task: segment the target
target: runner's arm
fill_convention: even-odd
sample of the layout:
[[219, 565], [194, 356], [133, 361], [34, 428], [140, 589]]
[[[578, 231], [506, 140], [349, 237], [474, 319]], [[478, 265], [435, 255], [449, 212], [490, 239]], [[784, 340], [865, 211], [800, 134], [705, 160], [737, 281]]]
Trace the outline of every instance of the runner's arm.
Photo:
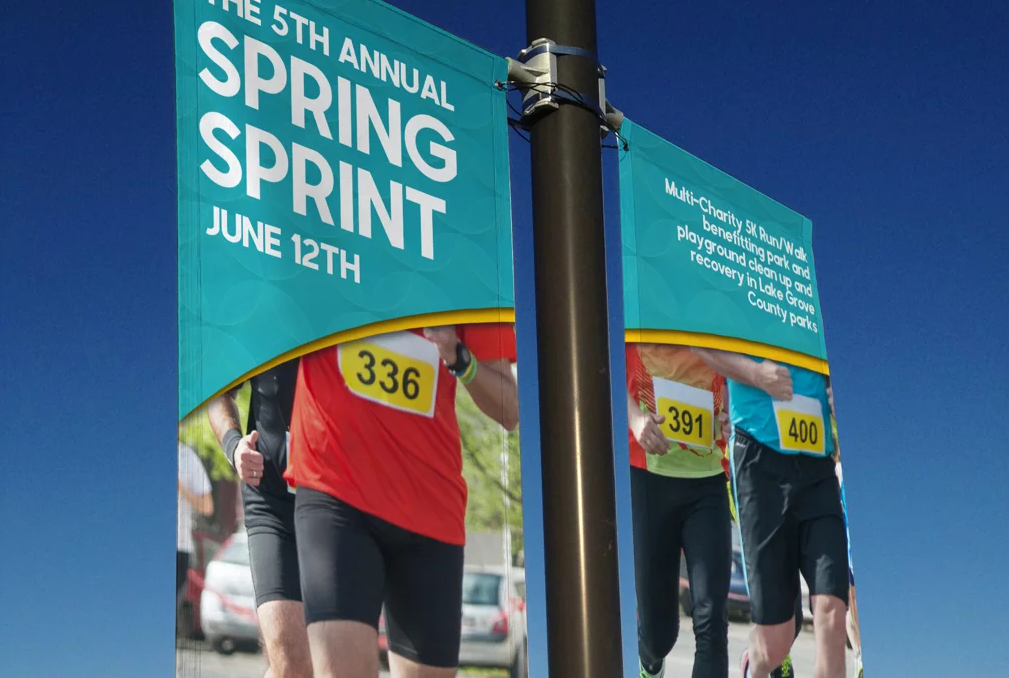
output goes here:
[[184, 500], [192, 506], [197, 511], [203, 515], [208, 516], [214, 513], [214, 505], [212, 493], [208, 492], [201, 495], [197, 495], [189, 491], [182, 482], [178, 482], [178, 490]]
[[234, 457], [235, 451], [242, 436], [241, 432], [240, 415], [236, 398], [237, 389], [232, 389], [211, 400], [206, 409], [210, 425], [230, 464], [234, 467]]
[[758, 377], [757, 370], [759, 363], [741, 354], [712, 349], [708, 349], [696, 347], [691, 347], [692, 352], [703, 360], [711, 369], [725, 377], [749, 386], [761, 388], [757, 381]]
[[744, 355], [720, 350], [691, 347], [692, 351], [706, 363], [711, 369], [727, 378], [746, 385], [763, 390], [773, 397], [780, 400], [791, 400], [793, 395], [791, 377], [787, 368], [769, 360], [758, 362]]
[[476, 404], [482, 412], [496, 421], [508, 431], [514, 430], [518, 424], [518, 406], [517, 383], [511, 370], [511, 366], [508, 360], [479, 361], [475, 355], [473, 360], [478, 362], [476, 374], [471, 382], [465, 386]]

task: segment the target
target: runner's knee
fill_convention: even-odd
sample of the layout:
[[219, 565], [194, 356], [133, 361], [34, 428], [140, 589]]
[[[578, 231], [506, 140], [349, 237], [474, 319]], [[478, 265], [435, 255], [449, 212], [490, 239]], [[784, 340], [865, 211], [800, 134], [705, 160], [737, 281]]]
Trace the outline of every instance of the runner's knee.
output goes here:
[[693, 626], [695, 637], [702, 638], [713, 636], [724, 635], [728, 627], [727, 606], [726, 602], [709, 599], [698, 601], [693, 613]]
[[369, 625], [351, 621], [322, 621], [308, 625], [307, 633], [312, 653], [312, 661], [314, 669], [314, 678], [371, 678], [378, 674], [377, 630]]
[[838, 636], [843, 638], [846, 632], [846, 606], [843, 600], [834, 596], [824, 595], [816, 595], [813, 601], [815, 625], [832, 636]]
[[794, 620], [773, 626], [758, 626], [755, 631], [751, 652], [758, 665], [763, 665], [771, 669], [780, 666], [789, 653], [794, 640]]
[[651, 663], [658, 662], [668, 655], [674, 646], [678, 638], [679, 624], [679, 610], [677, 609], [665, 619], [651, 619], [647, 625], [639, 625], [638, 641], [639, 645], [639, 653], [643, 659]]

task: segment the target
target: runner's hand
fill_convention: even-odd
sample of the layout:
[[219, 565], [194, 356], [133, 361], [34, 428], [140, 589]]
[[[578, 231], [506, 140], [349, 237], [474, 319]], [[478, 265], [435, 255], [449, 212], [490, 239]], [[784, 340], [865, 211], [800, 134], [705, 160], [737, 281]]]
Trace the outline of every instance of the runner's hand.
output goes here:
[[722, 429], [723, 436], [727, 441], [731, 436], [732, 428], [730, 419], [728, 413], [723, 410], [719, 415], [718, 419]]
[[662, 433], [660, 426], [666, 421], [664, 416], [647, 412], [636, 411], [631, 413], [630, 422], [631, 432], [647, 453], [661, 456], [666, 454], [669, 450], [669, 443]]
[[756, 385], [777, 400], [790, 401], [793, 396], [793, 384], [789, 369], [770, 360], [765, 360], [757, 365], [757, 374]]
[[258, 486], [262, 478], [264, 466], [263, 455], [257, 451], [258, 431], [254, 430], [249, 434], [243, 437], [236, 448], [234, 456], [235, 468], [241, 481], [254, 487]]
[[450, 364], [456, 363], [456, 351], [459, 339], [455, 326], [446, 326], [429, 327], [423, 329], [424, 335], [427, 339], [436, 345], [443, 360]]

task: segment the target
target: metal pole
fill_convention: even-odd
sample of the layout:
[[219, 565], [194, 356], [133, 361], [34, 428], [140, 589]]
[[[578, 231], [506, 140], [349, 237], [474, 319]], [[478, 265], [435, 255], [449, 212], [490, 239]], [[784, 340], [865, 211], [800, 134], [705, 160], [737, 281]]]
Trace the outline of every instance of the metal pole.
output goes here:
[[[531, 133], [533, 224], [537, 319], [547, 614], [550, 678], [614, 678], [622, 675], [621, 639], [616, 534], [611, 378], [608, 336], [599, 119], [590, 111], [574, 105], [564, 105], [533, 123]], [[544, 38], [596, 54], [595, 0], [526, 0], [528, 43]], [[557, 82], [595, 100], [599, 81], [595, 62], [581, 56], [558, 57]]]

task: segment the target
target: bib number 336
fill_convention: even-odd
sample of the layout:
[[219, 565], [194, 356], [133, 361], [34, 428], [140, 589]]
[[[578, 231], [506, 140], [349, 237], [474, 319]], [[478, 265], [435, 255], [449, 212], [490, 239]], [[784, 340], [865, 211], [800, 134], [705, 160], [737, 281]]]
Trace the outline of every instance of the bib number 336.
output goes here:
[[433, 416], [439, 374], [440, 360], [435, 344], [411, 332], [398, 332], [342, 344], [338, 348], [339, 369], [349, 389], [359, 397], [395, 409], [428, 417]]
[[825, 434], [822, 407], [819, 400], [796, 394], [791, 401], [773, 401], [780, 444], [783, 451], [804, 453], [819, 456], [825, 455]]

